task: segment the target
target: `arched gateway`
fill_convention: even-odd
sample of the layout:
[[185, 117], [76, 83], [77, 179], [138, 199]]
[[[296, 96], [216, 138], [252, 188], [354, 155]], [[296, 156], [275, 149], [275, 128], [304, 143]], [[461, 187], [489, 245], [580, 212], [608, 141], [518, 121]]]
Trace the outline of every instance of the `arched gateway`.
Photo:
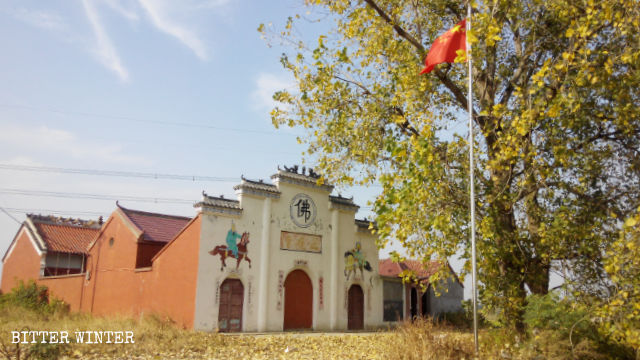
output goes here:
[[313, 293], [311, 281], [305, 272], [301, 270], [293, 270], [287, 277], [284, 283], [285, 296], [284, 307], [284, 321], [283, 330], [300, 329], [308, 329], [312, 328], [312, 307]]

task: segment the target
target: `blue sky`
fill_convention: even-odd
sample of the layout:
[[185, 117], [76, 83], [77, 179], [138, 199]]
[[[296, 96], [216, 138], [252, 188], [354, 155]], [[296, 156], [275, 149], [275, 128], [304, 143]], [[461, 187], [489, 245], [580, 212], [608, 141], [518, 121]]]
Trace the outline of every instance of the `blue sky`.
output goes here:
[[[107, 217], [116, 206], [113, 200], [42, 196], [41, 191], [77, 194], [96, 194], [104, 197], [133, 196], [148, 198], [170, 198], [197, 201], [203, 190], [210, 194], [234, 197], [233, 186], [241, 178], [266, 179], [277, 170], [275, 166], [301, 163], [303, 147], [296, 142], [297, 129], [273, 129], [268, 112], [275, 106], [271, 98], [274, 91], [292, 86], [291, 79], [278, 62], [283, 48], [267, 46], [256, 29], [262, 23], [283, 27], [288, 16], [306, 12], [300, 1], [197, 0], [103, 0], [43, 1], [0, 1], [0, 107], [0, 165], [90, 169], [169, 174], [213, 176], [232, 181], [186, 181], [20, 171], [0, 167], [0, 206], [11, 214], [0, 213], [0, 250], [3, 255], [17, 230], [27, 211], [85, 218]], [[122, 206], [148, 211], [193, 216], [196, 210], [188, 203], [160, 203], [122, 200]], [[366, 202], [373, 200], [379, 188], [340, 189], [343, 195], [350, 196], [362, 207], [356, 217], [372, 216]], [[303, 38], [313, 39], [320, 25], [301, 30]], [[453, 267], [458, 271], [461, 265], [454, 260]], [[381, 251], [381, 258], [388, 254], [388, 249]]]
[[[79, 1], [5, 1], [0, 3], [0, 68], [0, 165], [91, 169], [213, 176], [234, 180], [209, 182], [177, 181], [23, 171], [0, 169], [0, 205], [19, 221], [24, 219], [25, 211], [46, 213], [51, 210], [60, 215], [90, 218], [100, 213], [106, 216], [116, 207], [113, 200], [48, 197], [34, 191], [198, 200], [203, 192], [234, 197], [233, 187], [241, 177], [269, 179], [279, 165], [301, 163], [303, 147], [296, 142], [297, 130], [273, 128], [269, 116], [274, 91], [291, 86], [291, 81], [278, 62], [282, 48], [268, 46], [256, 30], [261, 23], [283, 25], [288, 15], [306, 11], [298, 1], [258, 1], [236, 0], [185, 1], [143, 0], [135, 1], [103, 0]], [[120, 203], [129, 208], [193, 216], [196, 210], [189, 204], [161, 204], [125, 200]], [[4, 254], [19, 225], [6, 214], [0, 212], [0, 247]], [[374, 197], [375, 189], [342, 189], [363, 207]], [[359, 219], [371, 214], [365, 207], [358, 214]], [[28, 195], [11, 193], [25, 190]]]

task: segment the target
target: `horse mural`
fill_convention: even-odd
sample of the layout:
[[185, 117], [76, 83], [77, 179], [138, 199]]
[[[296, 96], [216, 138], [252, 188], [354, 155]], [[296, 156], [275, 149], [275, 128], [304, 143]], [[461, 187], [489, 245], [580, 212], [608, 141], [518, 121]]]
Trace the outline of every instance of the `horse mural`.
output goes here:
[[238, 269], [239, 265], [243, 258], [249, 263], [249, 267], [251, 268], [251, 261], [247, 254], [247, 246], [249, 242], [249, 232], [244, 232], [241, 237], [240, 241], [237, 245], [237, 256], [235, 255], [233, 250], [226, 245], [221, 245], [217, 246], [212, 250], [208, 253], [214, 256], [220, 255], [221, 263], [221, 271], [226, 267], [226, 263], [225, 259], [228, 257], [232, 258], [236, 258], [237, 262], [236, 265], [236, 269]]
[[372, 270], [370, 263], [364, 259], [364, 256], [361, 251], [361, 246], [359, 242], [357, 242], [355, 248], [349, 251], [345, 252], [344, 256], [345, 260], [345, 268], [344, 273], [348, 281], [352, 273], [355, 276], [357, 268], [361, 273], [362, 278], [364, 279], [364, 270], [371, 272]]

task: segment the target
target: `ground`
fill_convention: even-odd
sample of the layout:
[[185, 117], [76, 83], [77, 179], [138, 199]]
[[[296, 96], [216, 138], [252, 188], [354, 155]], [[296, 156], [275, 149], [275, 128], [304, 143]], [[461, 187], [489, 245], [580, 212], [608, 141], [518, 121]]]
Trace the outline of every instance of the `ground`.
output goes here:
[[[295, 333], [231, 334], [211, 333], [178, 329], [169, 321], [156, 317], [147, 317], [143, 319], [111, 318], [96, 318], [83, 314], [60, 315], [42, 315], [18, 308], [0, 310], [0, 358], [21, 359], [55, 358], [68, 359], [396, 359], [425, 358], [419, 353], [423, 350], [440, 357], [431, 358], [448, 359], [471, 358], [472, 345], [471, 334], [450, 329], [442, 329], [428, 325], [418, 332], [407, 333], [405, 328], [352, 333], [319, 333], [315, 332]], [[12, 344], [11, 331], [28, 330], [69, 331], [70, 344], [54, 344]], [[135, 344], [80, 344], [75, 342], [74, 331], [134, 331]], [[432, 346], [443, 343], [439, 350]]]

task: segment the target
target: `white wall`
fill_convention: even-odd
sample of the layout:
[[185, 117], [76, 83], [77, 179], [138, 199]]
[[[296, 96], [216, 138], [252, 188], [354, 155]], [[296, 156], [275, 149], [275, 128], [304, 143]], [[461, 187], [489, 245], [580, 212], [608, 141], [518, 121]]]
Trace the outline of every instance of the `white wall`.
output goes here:
[[[283, 282], [291, 271], [302, 268], [309, 277], [313, 288], [313, 328], [319, 330], [332, 330], [331, 308], [333, 296], [337, 296], [335, 315], [336, 329], [347, 329], [346, 291], [353, 284], [360, 284], [364, 293], [365, 327], [376, 327], [382, 325], [382, 284], [378, 276], [378, 253], [374, 237], [367, 231], [359, 231], [354, 222], [354, 212], [335, 209], [329, 202], [329, 193], [322, 188], [279, 182], [278, 186], [281, 193], [280, 197], [271, 199], [270, 206], [265, 206], [266, 197], [243, 193], [239, 198], [242, 209], [242, 215], [203, 213], [199, 260], [194, 328], [204, 330], [213, 330], [217, 327], [218, 309], [216, 294], [225, 278], [238, 278], [244, 284], [243, 331], [279, 331], [283, 330], [284, 308], [284, 292], [280, 297], [279, 288], [279, 272], [283, 274]], [[218, 245], [225, 245], [226, 234], [234, 221], [237, 233], [250, 232], [248, 255], [251, 260], [251, 269], [244, 259], [236, 271], [236, 260], [227, 258], [227, 266], [222, 270], [219, 256], [212, 256], [208, 252]], [[281, 231], [320, 235], [322, 239], [322, 253], [316, 253], [285, 250], [280, 249]], [[317, 211], [315, 223], [307, 228], [300, 227], [293, 222], [289, 213], [291, 198], [301, 193], [309, 195], [315, 204]], [[364, 271], [364, 279], [359, 275], [354, 279], [353, 274], [347, 282], [344, 273], [344, 253], [354, 248], [357, 239], [361, 241], [362, 251], [372, 268], [371, 272]], [[264, 226], [268, 226], [268, 264], [266, 277], [268, 284], [262, 297], [257, 297], [260, 292], [261, 245]], [[319, 280], [322, 276], [324, 285], [323, 308], [319, 307]], [[336, 227], [338, 236], [337, 253], [332, 253], [331, 239]], [[265, 302], [264, 310], [266, 323], [263, 327], [259, 321], [260, 301]], [[332, 272], [335, 272], [336, 288], [331, 287]], [[337, 212], [338, 225], [332, 223]], [[265, 211], [270, 211], [270, 216], [263, 216]], [[281, 308], [277, 306], [281, 299]], [[269, 225], [263, 222], [268, 219]]]

